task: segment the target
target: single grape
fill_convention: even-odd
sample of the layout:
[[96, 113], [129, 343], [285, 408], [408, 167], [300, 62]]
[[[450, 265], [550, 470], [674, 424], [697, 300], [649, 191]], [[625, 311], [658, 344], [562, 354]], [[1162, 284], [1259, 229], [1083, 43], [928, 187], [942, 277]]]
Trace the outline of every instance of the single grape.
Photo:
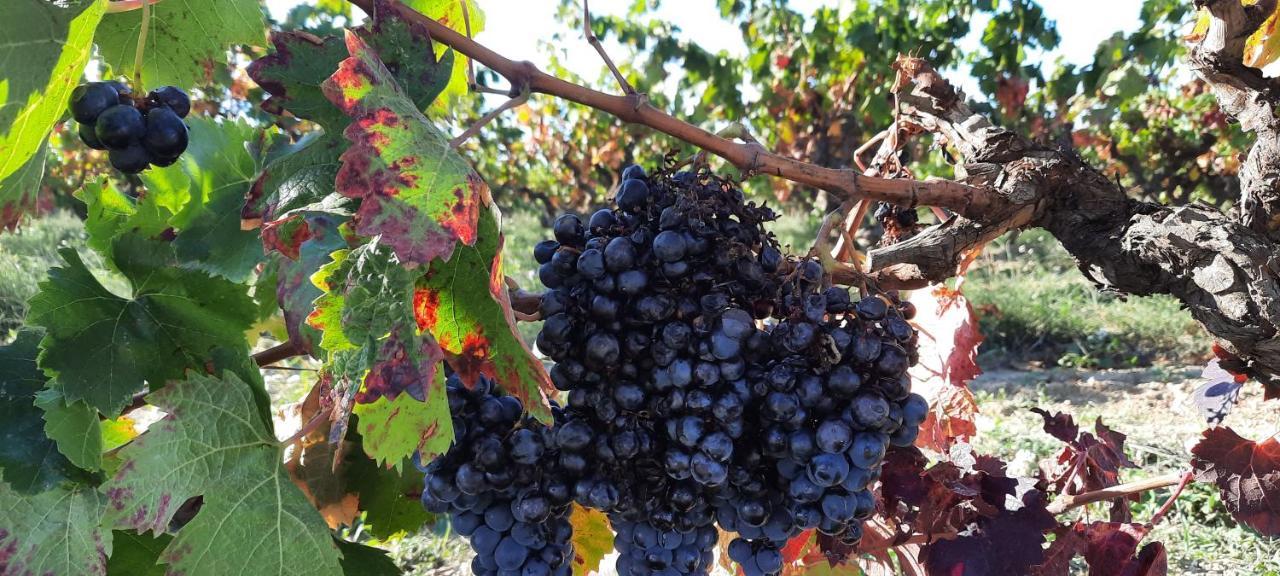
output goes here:
[[154, 107], [159, 106], [172, 110], [179, 118], [184, 118], [189, 114], [191, 106], [190, 100], [187, 94], [180, 89], [174, 86], [164, 86], [151, 91], [147, 96], [148, 103]]
[[108, 108], [98, 116], [95, 126], [95, 134], [101, 143], [112, 149], [122, 149], [134, 144], [143, 137], [146, 129], [142, 114], [134, 107], [127, 105], [116, 105]]
[[156, 157], [169, 158], [176, 158], [186, 150], [188, 143], [188, 131], [186, 126], [175, 112], [164, 107], [151, 109], [145, 116], [145, 133], [143, 137], [143, 144], [147, 151]]
[[101, 150], [105, 150], [108, 148], [98, 140], [93, 123], [80, 123], [77, 132], [79, 137], [83, 143], [93, 149]]
[[111, 165], [118, 170], [125, 173], [132, 174], [138, 173], [146, 169], [149, 164], [150, 157], [145, 149], [138, 143], [135, 142], [125, 147], [117, 147], [110, 149], [108, 155]]
[[101, 82], [94, 82], [78, 86], [73, 90], [69, 106], [69, 110], [76, 121], [82, 124], [94, 124], [99, 116], [107, 109], [118, 104], [119, 95], [114, 86]]

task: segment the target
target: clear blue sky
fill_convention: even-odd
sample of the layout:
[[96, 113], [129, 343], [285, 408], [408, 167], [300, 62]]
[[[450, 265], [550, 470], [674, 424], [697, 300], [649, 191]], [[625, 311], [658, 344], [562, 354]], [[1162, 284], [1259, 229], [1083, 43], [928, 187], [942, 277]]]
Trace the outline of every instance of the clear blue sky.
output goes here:
[[[1143, 0], [1040, 0], [1046, 15], [1057, 22], [1062, 41], [1058, 49], [1048, 54], [1034, 56], [1052, 62], [1060, 56], [1074, 64], [1085, 64], [1091, 61], [1093, 52], [1098, 43], [1120, 30], [1131, 31], [1139, 25], [1139, 12]], [[546, 54], [538, 48], [538, 43], [560, 28], [553, 17], [559, 0], [477, 0], [487, 16], [486, 28], [476, 39], [503, 54], [518, 59], [526, 59], [541, 65], [546, 63]], [[723, 49], [737, 56], [746, 53], [737, 28], [720, 19], [715, 0], [665, 0], [658, 14], [684, 31], [696, 31], [696, 37], [687, 36], [713, 51]], [[584, 41], [580, 46], [564, 45], [568, 53], [565, 63], [568, 68], [587, 78], [596, 78], [603, 71], [600, 61]], [[593, 13], [622, 15], [633, 0], [591, 0]], [[841, 4], [852, 5], [852, 0], [790, 0], [793, 7], [806, 12], [820, 5]], [[266, 0], [274, 15], [280, 17], [301, 0]], [[977, 21], [971, 42], [974, 47], [985, 21]], [[610, 53], [619, 53], [615, 45]]]

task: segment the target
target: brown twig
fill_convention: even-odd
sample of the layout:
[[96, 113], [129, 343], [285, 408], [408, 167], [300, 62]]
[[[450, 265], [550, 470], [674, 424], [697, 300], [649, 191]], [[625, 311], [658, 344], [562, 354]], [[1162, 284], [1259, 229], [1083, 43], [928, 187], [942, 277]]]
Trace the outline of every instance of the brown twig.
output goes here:
[[517, 96], [511, 98], [495, 109], [487, 113], [469, 127], [461, 134], [450, 141], [450, 145], [453, 149], [459, 147], [469, 139], [477, 134], [486, 125], [491, 122], [504, 112], [527, 102], [529, 97], [529, 93], [527, 89], [523, 89]]
[[589, 0], [583, 0], [583, 21], [584, 33], [589, 44], [595, 49], [607, 66], [620, 86], [623, 92], [628, 95], [635, 95], [636, 92], [608, 55], [599, 39], [594, 33], [591, 26], [591, 17], [589, 7]]
[[1185, 481], [1186, 474], [1179, 472], [1175, 472], [1085, 493], [1073, 495], [1062, 495], [1049, 505], [1046, 509], [1053, 514], [1060, 514], [1081, 506], [1093, 503], [1131, 496], [1152, 490], [1180, 484]]
[[307, 352], [301, 350], [292, 342], [288, 341], [254, 354], [253, 359], [259, 367], [271, 365], [286, 359], [302, 355]]
[[[740, 144], [678, 119], [653, 107], [640, 94], [616, 95], [606, 94], [544, 73], [531, 63], [514, 61], [409, 8], [397, 0], [388, 0], [384, 5], [403, 19], [428, 29], [433, 39], [490, 68], [516, 85], [527, 86], [531, 93], [548, 94], [608, 113], [626, 122], [644, 125], [719, 156], [741, 169], [754, 168], [756, 172], [766, 174], [852, 198], [866, 197], [902, 205], [935, 205], [945, 207], [980, 221], [994, 209], [1005, 206], [1008, 200], [991, 189], [952, 181], [916, 182], [865, 176], [852, 169], [827, 168], [775, 154], [750, 143]], [[367, 12], [371, 12], [374, 0], [350, 0]]]
[[1153, 526], [1159, 523], [1165, 516], [1186, 487], [1189, 484], [1195, 479], [1195, 475], [1193, 471], [1187, 471], [1183, 473], [1181, 480], [1173, 492], [1162, 506], [1156, 512], [1148, 523]]

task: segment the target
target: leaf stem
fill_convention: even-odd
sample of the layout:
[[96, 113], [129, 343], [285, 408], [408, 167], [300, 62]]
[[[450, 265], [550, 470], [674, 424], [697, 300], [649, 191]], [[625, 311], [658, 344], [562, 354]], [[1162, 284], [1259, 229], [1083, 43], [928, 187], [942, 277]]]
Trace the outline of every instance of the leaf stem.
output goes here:
[[142, 70], [145, 51], [151, 16], [151, 1], [142, 0], [141, 5], [142, 17], [135, 54], [134, 65], [134, 75], [135, 89], [141, 92], [142, 86]]

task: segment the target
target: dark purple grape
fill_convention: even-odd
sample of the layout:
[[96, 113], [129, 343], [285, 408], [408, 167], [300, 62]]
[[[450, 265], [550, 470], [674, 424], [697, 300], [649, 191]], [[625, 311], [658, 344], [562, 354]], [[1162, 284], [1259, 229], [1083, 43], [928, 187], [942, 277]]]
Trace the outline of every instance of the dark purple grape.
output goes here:
[[584, 227], [579, 217], [573, 214], [563, 214], [554, 221], [553, 230], [556, 240], [563, 245], [577, 246], [582, 244], [584, 240]]
[[633, 164], [625, 167], [621, 174], [622, 180], [644, 180], [646, 177], [645, 170], [639, 165]]
[[560, 247], [559, 241], [551, 240], [544, 240], [535, 245], [534, 250], [535, 261], [541, 264], [547, 264], [552, 258]]
[[119, 94], [113, 85], [101, 82], [94, 82], [78, 86], [73, 90], [69, 106], [69, 110], [76, 121], [82, 124], [94, 124], [99, 116], [107, 109], [118, 104]]
[[93, 149], [101, 150], [105, 150], [108, 148], [99, 141], [96, 135], [93, 123], [80, 123], [77, 132], [79, 137], [85, 145]]
[[187, 94], [180, 89], [174, 86], [163, 86], [148, 93], [147, 98], [149, 104], [155, 109], [156, 106], [161, 106], [171, 110], [180, 118], [184, 118], [189, 114], [191, 107], [191, 103]]
[[138, 143], [145, 133], [145, 123], [142, 114], [133, 106], [121, 104], [109, 107], [99, 115], [95, 124], [95, 134], [101, 143], [112, 149], [122, 149]]
[[143, 145], [152, 156], [159, 158], [177, 158], [186, 150], [188, 143], [188, 131], [186, 126], [175, 112], [167, 108], [156, 108], [149, 111], [145, 116], [145, 133], [142, 139]]
[[132, 174], [138, 173], [146, 169], [149, 164], [150, 157], [145, 149], [139, 144], [135, 142], [127, 146], [110, 149], [108, 155], [109, 160], [112, 166], [118, 170], [125, 173]]
[[641, 179], [628, 179], [623, 181], [616, 196], [616, 201], [618, 208], [626, 212], [635, 213], [641, 212], [649, 200], [650, 193], [649, 186]]

